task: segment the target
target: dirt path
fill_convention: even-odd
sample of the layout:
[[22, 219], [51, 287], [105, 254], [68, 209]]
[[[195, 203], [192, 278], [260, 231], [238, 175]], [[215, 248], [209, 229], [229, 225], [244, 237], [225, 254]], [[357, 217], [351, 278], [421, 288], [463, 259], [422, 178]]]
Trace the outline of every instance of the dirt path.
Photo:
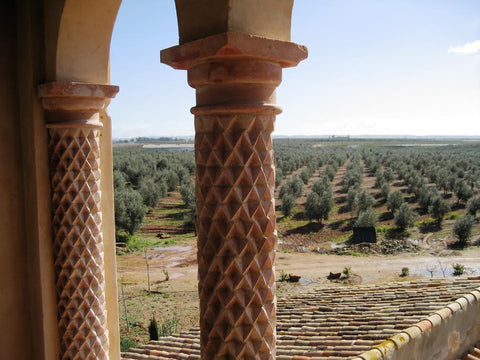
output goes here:
[[330, 282], [325, 277], [331, 272], [340, 272], [346, 267], [351, 267], [351, 271], [362, 278], [362, 283], [375, 283], [402, 280], [398, 275], [403, 267], [409, 267], [411, 277], [418, 277], [429, 278], [432, 271], [434, 277], [443, 277], [442, 267], [446, 276], [452, 276], [452, 264], [459, 263], [466, 266], [466, 275], [480, 276], [480, 249], [474, 248], [457, 255], [445, 257], [438, 257], [421, 255], [407, 254], [392, 256], [350, 256], [324, 255], [309, 253], [279, 253], [277, 257], [276, 270], [282, 271], [308, 278], [318, 284], [325, 284]]
[[[442, 266], [447, 275], [451, 275], [451, 264], [458, 263], [465, 265], [467, 270], [467, 275], [480, 275], [480, 248], [471, 248], [461, 252], [454, 252], [452, 256], [436, 257], [429, 255], [403, 254], [394, 256], [349, 256], [329, 255], [310, 253], [277, 253], [276, 266], [277, 275], [281, 272], [291, 273], [309, 279], [317, 284], [328, 283], [326, 276], [331, 272], [340, 272], [346, 267], [351, 267], [353, 273], [361, 276], [363, 283], [372, 283], [398, 280], [402, 267], [408, 267], [412, 277], [430, 277], [433, 269], [433, 277], [443, 277]], [[174, 289], [184, 291], [195, 291], [197, 276], [196, 251], [194, 244], [185, 246], [175, 246], [150, 250], [147, 255], [150, 269], [151, 282], [156, 290], [162, 290]], [[146, 287], [146, 265], [144, 254], [119, 255], [117, 262], [119, 276], [123, 276], [125, 281]], [[164, 270], [168, 272], [169, 280], [164, 282], [165, 276]]]

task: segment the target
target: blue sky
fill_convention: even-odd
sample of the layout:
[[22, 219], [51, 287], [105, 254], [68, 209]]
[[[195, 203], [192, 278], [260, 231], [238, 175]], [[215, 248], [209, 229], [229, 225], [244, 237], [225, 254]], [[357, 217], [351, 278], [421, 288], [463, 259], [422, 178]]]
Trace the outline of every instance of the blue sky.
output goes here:
[[[277, 117], [275, 135], [480, 135], [480, 0], [295, 0], [292, 21], [292, 41], [305, 45], [309, 48], [309, 58], [294, 68], [284, 69], [282, 82], [277, 91], [277, 101], [285, 111]], [[187, 85], [185, 71], [175, 70], [159, 62], [159, 50], [178, 44], [178, 33], [173, 0], [123, 0], [117, 19], [111, 43], [111, 82], [120, 86], [120, 92], [109, 106], [109, 113], [113, 118], [113, 138], [126, 138], [138, 136], [193, 136], [193, 117], [189, 110], [195, 103], [194, 90]]]

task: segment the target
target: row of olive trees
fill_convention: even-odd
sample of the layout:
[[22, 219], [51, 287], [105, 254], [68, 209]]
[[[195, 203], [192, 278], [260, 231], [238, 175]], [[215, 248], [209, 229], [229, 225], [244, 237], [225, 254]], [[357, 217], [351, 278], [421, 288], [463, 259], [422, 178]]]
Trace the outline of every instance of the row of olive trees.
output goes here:
[[[149, 208], [156, 208], [161, 198], [166, 196], [167, 192], [181, 188], [184, 201], [189, 209], [193, 209], [191, 197], [187, 194], [192, 192], [193, 185], [192, 178], [195, 167], [193, 152], [183, 151], [176, 152], [164, 151], [146, 151], [138, 146], [114, 147], [114, 173], [115, 225], [117, 237], [122, 231], [132, 235], [139, 229]], [[187, 222], [192, 222], [190, 213], [194, 210], [188, 212], [189, 218]]]
[[[387, 173], [394, 174], [393, 168], [399, 177], [407, 187], [407, 193], [413, 194], [420, 210], [431, 215], [440, 227], [446, 213], [451, 212], [451, 204], [445, 198], [449, 192], [456, 195], [458, 205], [464, 204], [466, 208], [466, 215], [457, 219], [453, 228], [453, 233], [458, 239], [458, 244], [463, 247], [471, 235], [477, 213], [480, 209], [480, 197], [474, 195], [478, 188], [478, 178], [480, 163], [478, 159], [478, 152], [466, 151], [462, 150], [457, 153], [447, 155], [430, 152], [410, 151], [395, 155], [389, 152], [387, 157], [380, 154], [375, 154], [370, 150], [364, 153], [365, 162], [376, 178], [375, 186], [380, 189], [382, 196], [386, 198], [387, 206], [394, 216], [395, 222], [398, 228], [403, 229], [413, 226], [417, 215], [404, 201], [403, 194], [399, 191], [389, 192], [389, 183], [395, 179]], [[443, 189], [443, 196], [439, 191]]]

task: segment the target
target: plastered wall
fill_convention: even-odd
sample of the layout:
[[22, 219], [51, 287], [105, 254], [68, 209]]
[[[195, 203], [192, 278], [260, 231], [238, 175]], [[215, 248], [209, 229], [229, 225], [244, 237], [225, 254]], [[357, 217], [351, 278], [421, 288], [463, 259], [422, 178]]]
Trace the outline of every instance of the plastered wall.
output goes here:
[[[0, 270], [2, 277], [0, 296], [0, 324], [2, 331], [0, 338], [0, 359], [58, 359], [58, 344], [57, 317], [52, 248], [49, 165], [44, 111], [37, 96], [37, 85], [56, 80], [61, 72], [64, 80], [88, 81], [103, 84], [109, 82], [109, 47], [111, 32], [120, 0], [104, 1], [99, 6], [97, 1], [70, 1], [81, 9], [68, 7], [69, 17], [62, 17], [66, 9], [64, 0], [24, 0], [13, 2], [2, 2], [0, 6], [0, 47], [2, 51], [0, 58], [0, 132], [0, 227], [2, 234], [0, 253]], [[107, 319], [110, 338], [110, 359], [120, 359], [118, 328], [113, 201], [111, 138], [111, 120], [104, 112], [101, 116], [104, 126], [101, 142], [102, 190], [104, 211], [103, 222], [105, 248]], [[82, 50], [93, 48], [100, 45], [103, 49], [95, 60], [90, 53], [79, 59]], [[81, 29], [83, 19], [87, 21], [83, 25], [86, 30], [79, 34], [73, 28]], [[77, 64], [70, 68], [67, 62], [76, 57]], [[88, 21], [97, 21], [97, 26], [92, 28]], [[102, 15], [105, 20], [99, 27], [99, 19]], [[63, 42], [63, 51], [59, 51], [59, 43]]]

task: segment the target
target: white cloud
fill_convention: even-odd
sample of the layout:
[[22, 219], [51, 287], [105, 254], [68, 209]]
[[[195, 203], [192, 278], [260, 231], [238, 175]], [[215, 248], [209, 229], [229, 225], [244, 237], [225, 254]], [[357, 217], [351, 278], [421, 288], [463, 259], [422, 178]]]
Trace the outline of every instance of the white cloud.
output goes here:
[[466, 43], [465, 45], [456, 47], [452, 47], [448, 49], [448, 53], [472, 54], [479, 53], [480, 51], [480, 40], [477, 40], [470, 43]]

